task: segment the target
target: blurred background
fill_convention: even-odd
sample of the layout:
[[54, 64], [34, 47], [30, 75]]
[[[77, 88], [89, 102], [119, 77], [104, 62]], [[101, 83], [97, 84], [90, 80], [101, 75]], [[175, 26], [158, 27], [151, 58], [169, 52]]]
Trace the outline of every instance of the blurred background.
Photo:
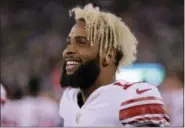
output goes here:
[[[137, 58], [138, 58], [135, 64], [127, 67], [123, 67], [119, 73], [117, 73], [117, 79], [125, 79], [129, 81], [145, 81], [159, 87], [167, 107], [166, 109], [171, 117], [173, 126], [183, 126], [183, 98], [184, 76], [184, 0], [52, 0], [48, 1], [28, 0], [2, 0], [0, 5], [1, 19], [1, 48], [0, 52], [1, 58], [1, 82], [9, 95], [9, 99], [19, 99], [27, 97], [32, 93], [36, 97], [44, 98], [50, 101], [56, 111], [62, 92], [59, 82], [62, 62], [62, 52], [65, 47], [65, 40], [72, 25], [73, 25], [73, 21], [68, 17], [68, 10], [77, 5], [82, 6], [90, 2], [107, 11], [109, 11], [121, 17], [126, 24], [130, 27], [132, 31], [136, 36], [139, 42]], [[18, 87], [19, 92], [15, 92]]]

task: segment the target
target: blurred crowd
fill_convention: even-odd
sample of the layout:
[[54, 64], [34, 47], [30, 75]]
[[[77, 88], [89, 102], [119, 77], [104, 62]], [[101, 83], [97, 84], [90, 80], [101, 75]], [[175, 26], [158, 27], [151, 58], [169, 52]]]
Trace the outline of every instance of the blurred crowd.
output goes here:
[[41, 86], [40, 83], [40, 79], [36, 77], [32, 77], [29, 81], [27, 86], [23, 89], [17, 86], [11, 86], [1, 85], [1, 95], [2, 93], [1, 100], [1, 111], [1, 126], [44, 126], [57, 126], [57, 121], [59, 117], [58, 114], [58, 105], [56, 101], [50, 96], [46, 93], [40, 93]]
[[[127, 0], [81, 0], [77, 1], [73, 0], [54, 0], [50, 1], [24, 0], [20, 1], [16, 0], [6, 0], [8, 1], [3, 1], [0, 7], [1, 11], [1, 32], [2, 36], [1, 51], [1, 82], [8, 91], [8, 98], [12, 101], [16, 100], [16, 102], [10, 102], [9, 106], [4, 111], [20, 113], [25, 120], [37, 118], [32, 116], [40, 116], [39, 120], [44, 118], [45, 122], [40, 121], [26, 122], [24, 120], [22, 125], [40, 124], [40, 126], [51, 126], [58, 115], [58, 105], [62, 90], [59, 83], [62, 60], [62, 52], [66, 44], [65, 39], [73, 22], [69, 17], [68, 14], [69, 9], [77, 5], [83, 5], [90, 2], [108, 11], [110, 11], [123, 18], [124, 22], [128, 25], [136, 36], [139, 42], [137, 58], [137, 62], [146, 62], [161, 63], [166, 69], [167, 74], [165, 79], [159, 87], [167, 105], [167, 110], [171, 117], [173, 126], [183, 126], [183, 109], [184, 65], [184, 44], [183, 40], [184, 22], [184, 13], [183, 15], [184, 4], [184, 0], [139, 0], [135, 1]], [[47, 112], [51, 121], [46, 121], [45, 116]], [[17, 103], [18, 99], [21, 99], [21, 103]], [[18, 118], [21, 116], [14, 114], [19, 117], [11, 117], [14, 118]], [[41, 112], [36, 114], [32, 111]], [[41, 85], [37, 87], [32, 87], [35, 85]], [[23, 109], [21, 110], [19, 104]], [[10, 106], [17, 106], [13, 108]], [[11, 111], [16, 109], [18, 111]]]

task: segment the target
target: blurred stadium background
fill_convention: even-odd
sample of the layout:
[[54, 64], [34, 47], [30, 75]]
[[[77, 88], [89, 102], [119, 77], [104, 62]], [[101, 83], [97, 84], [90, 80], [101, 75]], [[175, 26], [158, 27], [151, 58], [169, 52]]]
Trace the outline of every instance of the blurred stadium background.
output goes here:
[[49, 1], [29, 0], [2, 0], [0, 5], [1, 13], [1, 51], [1, 81], [8, 90], [12, 88], [19, 87], [24, 91], [25, 96], [27, 93], [26, 88], [32, 77], [36, 77], [40, 80], [41, 86], [40, 92], [38, 96], [50, 97], [54, 101], [59, 102], [62, 90], [59, 84], [62, 60], [62, 52], [65, 46], [65, 39], [73, 23], [73, 22], [68, 15], [68, 10], [77, 5], [82, 6], [90, 2], [107, 11], [110, 11], [123, 18], [124, 22], [128, 25], [135, 34], [139, 42], [137, 62], [133, 65], [128, 67], [123, 67], [121, 71], [117, 75], [117, 79], [125, 79], [131, 81], [146, 81], [159, 87], [167, 106], [167, 110], [171, 117], [173, 126], [182, 126], [183, 114], [183, 98], [184, 76], [184, 1], [182, 0], [53, 0]]

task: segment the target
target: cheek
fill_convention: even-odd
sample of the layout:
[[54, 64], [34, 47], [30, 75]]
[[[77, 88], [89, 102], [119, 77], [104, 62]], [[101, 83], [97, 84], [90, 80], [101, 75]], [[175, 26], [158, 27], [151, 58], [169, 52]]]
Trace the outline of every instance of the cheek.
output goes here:
[[80, 56], [83, 62], [84, 62], [94, 59], [98, 56], [99, 52], [93, 49], [87, 49], [83, 50], [80, 50], [79, 53]]
[[80, 54], [82, 60], [85, 61], [91, 60], [95, 58], [96, 58], [97, 54], [98, 53], [94, 53], [89, 51], [90, 52], [85, 52], [81, 51], [79, 54]]
[[66, 53], [67, 55], [67, 50], [65, 48], [62, 54], [62, 57], [65, 58]]

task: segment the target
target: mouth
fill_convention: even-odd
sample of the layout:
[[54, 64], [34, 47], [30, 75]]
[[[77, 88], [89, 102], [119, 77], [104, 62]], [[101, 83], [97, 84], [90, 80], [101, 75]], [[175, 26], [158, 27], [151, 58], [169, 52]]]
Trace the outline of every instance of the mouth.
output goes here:
[[66, 70], [66, 73], [69, 75], [74, 73], [79, 66], [80, 65], [80, 61], [78, 60], [66, 60], [66, 68], [65, 66]]

